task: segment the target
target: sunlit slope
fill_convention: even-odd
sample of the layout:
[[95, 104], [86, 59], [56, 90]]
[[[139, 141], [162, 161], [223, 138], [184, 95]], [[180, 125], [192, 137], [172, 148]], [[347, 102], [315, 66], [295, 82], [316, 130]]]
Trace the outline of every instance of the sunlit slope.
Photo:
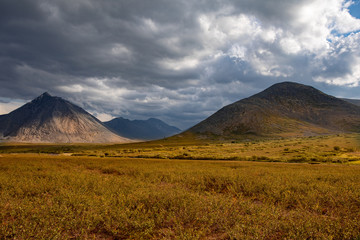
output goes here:
[[263, 136], [305, 136], [326, 134], [342, 132], [360, 132], [360, 107], [345, 101], [326, 94], [310, 86], [289, 82], [284, 82], [272, 86], [262, 92], [224, 107], [214, 114], [200, 123], [191, 128], [189, 132], [202, 135], [213, 135], [225, 137], [232, 137], [248, 135]]

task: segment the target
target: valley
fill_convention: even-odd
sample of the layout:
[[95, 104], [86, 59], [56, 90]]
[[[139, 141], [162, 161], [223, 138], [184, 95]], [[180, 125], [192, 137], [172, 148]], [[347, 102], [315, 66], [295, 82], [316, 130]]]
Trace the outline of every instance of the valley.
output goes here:
[[0, 159], [1, 208], [0, 213], [1, 222], [0, 237], [13, 239], [44, 238], [119, 239], [248, 239], [252, 238], [263, 239], [354, 239], [360, 235], [358, 225], [360, 213], [359, 198], [360, 166], [345, 164], [322, 164], [318, 165], [243, 161], [185, 160], [146, 158], [124, 158], [54, 155], [33, 153], [23, 154], [6, 154], [2, 153]]
[[33, 0], [2, 0], [0, 7], [0, 240], [126, 240], [360, 240], [360, 0], [306, 1], [244, 0], [236, 1], [162, 1]]
[[102, 122], [81, 108], [63, 99], [45, 93], [11, 113], [0, 116], [0, 133], [4, 136], [0, 145], [0, 239], [356, 239], [360, 237], [358, 223], [360, 219], [360, 132], [360, 107], [352, 103], [330, 96], [311, 87], [295, 83], [284, 82], [273, 86], [257, 94], [224, 107], [201, 122], [183, 132], [157, 119], [139, 120], [132, 121], [119, 117], [107, 122]]
[[317, 163], [350, 163], [360, 160], [360, 134], [344, 134], [290, 138], [282, 139], [265, 139], [245, 140], [241, 141], [235, 140], [206, 140], [195, 137], [191, 135], [183, 136], [175, 136], [170, 138], [154, 141], [125, 144], [34, 144], [3, 143], [0, 147], [0, 154], [31, 153], [71, 156], [122, 158], [156, 159], [213, 160], [254, 161], [280, 162]]
[[282, 139], [243, 141], [214, 141], [197, 139], [189, 136], [180, 140], [172, 138], [148, 142], [124, 144], [26, 144], [1, 143], [0, 148], [0, 205], [0, 217], [1, 221], [0, 238], [24, 239], [31, 238], [134, 239], [303, 239], [353, 239], [360, 236], [358, 225], [360, 213], [359, 197], [360, 169], [360, 134], [343, 134], [336, 135]]

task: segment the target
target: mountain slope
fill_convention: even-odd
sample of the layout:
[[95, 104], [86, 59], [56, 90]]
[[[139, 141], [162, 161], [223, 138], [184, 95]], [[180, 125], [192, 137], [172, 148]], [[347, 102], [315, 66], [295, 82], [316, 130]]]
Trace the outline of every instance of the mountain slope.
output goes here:
[[45, 93], [28, 103], [8, 114], [0, 116], [0, 136], [7, 141], [26, 142], [68, 142], [66, 143], [79, 142], [89, 143], [96, 142], [127, 142], [130, 140], [117, 135], [108, 129], [97, 119], [81, 108], [59, 97], [54, 97]]
[[359, 106], [360, 106], [360, 100], [358, 99], [347, 99], [343, 98], [345, 99], [341, 99], [351, 103], [356, 105]]
[[129, 138], [136, 139], [151, 140], [158, 139], [166, 137], [171, 136], [180, 132], [181, 130], [173, 126], [171, 126], [160, 120], [159, 119], [151, 118], [147, 120], [130, 120], [119, 117], [107, 122], [104, 122], [105, 125], [120, 135]]
[[274, 85], [259, 93], [224, 107], [210, 117], [188, 130], [190, 133], [205, 134], [213, 134], [223, 136], [237, 136], [250, 134], [264, 136], [298, 136], [322, 134], [338, 132], [360, 132], [360, 107], [354, 105], [343, 100], [330, 96], [312, 87], [292, 82], [285, 82]]

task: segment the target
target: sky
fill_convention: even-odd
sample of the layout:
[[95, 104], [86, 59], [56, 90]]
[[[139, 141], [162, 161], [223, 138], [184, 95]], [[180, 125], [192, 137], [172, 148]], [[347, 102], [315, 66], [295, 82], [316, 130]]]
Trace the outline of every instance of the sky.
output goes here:
[[172, 1], [164, 0], [71, 0], [48, 1], [44, 0], [0, 0], [0, 114], [6, 114], [44, 92], [64, 98], [82, 107], [104, 121], [117, 117], [132, 119], [144, 119], [155, 117], [184, 130], [201, 121], [226, 105], [256, 93], [278, 82], [292, 81], [310, 85], [337, 97], [360, 98], [360, 1], [324, 0], [181, 0]]

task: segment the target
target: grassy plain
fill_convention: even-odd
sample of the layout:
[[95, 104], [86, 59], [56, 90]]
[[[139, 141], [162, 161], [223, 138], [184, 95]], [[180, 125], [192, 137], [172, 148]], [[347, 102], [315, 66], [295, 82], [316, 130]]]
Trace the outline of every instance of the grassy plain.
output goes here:
[[63, 144], [54, 145], [52, 144], [42, 144], [38, 145], [30, 144], [4, 144], [0, 145], [0, 153], [39, 153], [58, 154], [78, 156], [103, 157], [130, 158], [163, 159], [211, 160], [235, 160], [256, 161], [279, 162], [306, 162], [315, 163], [326, 162], [339, 163], [354, 162], [360, 160], [360, 134], [343, 134], [341, 135], [333, 135], [280, 139], [267, 139], [245, 140], [241, 141], [233, 140], [218, 140], [194, 139], [193, 136], [183, 137], [176, 137], [155, 141], [127, 144]]
[[170, 140], [124, 145], [20, 145], [7, 144], [0, 147], [0, 239], [195, 239], [360, 239], [360, 165], [352, 164], [359, 162], [359, 135], [339, 135], [296, 139], [235, 142], [191, 142]]

